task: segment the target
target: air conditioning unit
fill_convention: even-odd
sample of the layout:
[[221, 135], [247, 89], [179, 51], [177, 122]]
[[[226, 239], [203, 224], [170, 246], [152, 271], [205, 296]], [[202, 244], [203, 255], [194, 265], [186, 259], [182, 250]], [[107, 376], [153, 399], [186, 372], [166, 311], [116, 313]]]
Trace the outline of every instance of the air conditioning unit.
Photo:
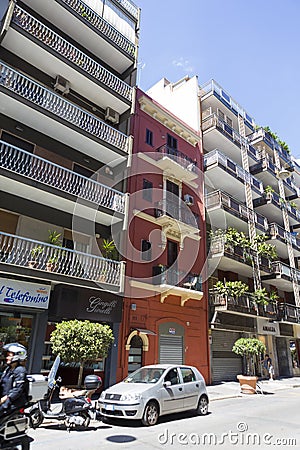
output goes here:
[[189, 206], [195, 205], [194, 204], [194, 197], [192, 195], [186, 194], [184, 196], [184, 202]]
[[119, 115], [116, 111], [109, 107], [107, 107], [106, 110], [105, 116], [105, 120], [107, 120], [115, 124], [118, 124], [119, 122]]
[[54, 89], [57, 91], [59, 91], [63, 94], [68, 94], [70, 89], [70, 82], [61, 76], [59, 75], [57, 75], [55, 80]]

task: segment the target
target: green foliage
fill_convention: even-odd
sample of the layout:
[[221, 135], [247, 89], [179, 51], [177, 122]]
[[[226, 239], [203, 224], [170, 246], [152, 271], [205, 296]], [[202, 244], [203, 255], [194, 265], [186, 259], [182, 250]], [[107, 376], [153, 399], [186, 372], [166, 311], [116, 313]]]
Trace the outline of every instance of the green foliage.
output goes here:
[[249, 289], [248, 285], [247, 285], [241, 281], [226, 281], [224, 284], [222, 281], [218, 281], [214, 286], [214, 287], [218, 294], [220, 294], [235, 297], [233, 298], [237, 299], [246, 293]]
[[273, 186], [267, 185], [264, 190], [266, 194], [267, 192], [267, 194], [269, 193], [271, 194], [275, 192], [274, 188], [271, 187]]
[[256, 355], [260, 357], [261, 354], [265, 354], [266, 350], [265, 346], [259, 339], [255, 338], [239, 338], [234, 344], [232, 351], [236, 354], [240, 356], [245, 357], [246, 361], [246, 375], [254, 375], [254, 366], [252, 358]]
[[267, 305], [269, 304], [269, 297], [266, 288], [260, 288], [262, 289], [258, 289], [253, 293], [253, 297], [256, 304]]
[[82, 321], [76, 320], [64, 321], [57, 324], [55, 329], [51, 334], [50, 340], [52, 344], [52, 350], [55, 355], [60, 355], [60, 356], [64, 362], [79, 362], [81, 367], [79, 373], [78, 385], [80, 385], [82, 376], [83, 364], [87, 361], [107, 356], [110, 347], [114, 341], [113, 332], [109, 326], [91, 322], [87, 320]]
[[259, 339], [255, 338], [239, 338], [234, 344], [232, 351], [236, 354], [242, 356], [250, 356], [263, 354], [266, 352], [266, 348], [264, 344]]
[[257, 250], [259, 255], [273, 261], [277, 259], [277, 251], [275, 246], [274, 245], [263, 242], [259, 242], [257, 246]]
[[276, 302], [279, 298], [279, 297], [276, 291], [271, 291], [269, 294], [269, 302], [272, 303], [276, 303]]
[[40, 255], [44, 252], [44, 248], [40, 245], [37, 246], [31, 249], [31, 254], [33, 258], [33, 260], [35, 260], [36, 261]]
[[103, 239], [101, 247], [102, 253], [104, 258], [109, 259], [117, 259], [117, 253], [115, 244], [113, 240], [105, 239]]
[[53, 245], [61, 247], [62, 246], [61, 237], [61, 233], [59, 233], [55, 230], [48, 230], [49, 235], [48, 236], [48, 243], [52, 244]]

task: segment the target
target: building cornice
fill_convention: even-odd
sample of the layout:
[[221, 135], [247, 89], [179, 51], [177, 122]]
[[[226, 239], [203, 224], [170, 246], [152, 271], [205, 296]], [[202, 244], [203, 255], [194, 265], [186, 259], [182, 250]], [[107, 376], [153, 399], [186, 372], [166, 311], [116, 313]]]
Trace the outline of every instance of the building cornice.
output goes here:
[[152, 99], [144, 95], [138, 99], [140, 105], [140, 109], [147, 114], [162, 124], [171, 131], [176, 134], [189, 143], [195, 146], [199, 143], [200, 139], [200, 134], [185, 124], [179, 119], [173, 115]]

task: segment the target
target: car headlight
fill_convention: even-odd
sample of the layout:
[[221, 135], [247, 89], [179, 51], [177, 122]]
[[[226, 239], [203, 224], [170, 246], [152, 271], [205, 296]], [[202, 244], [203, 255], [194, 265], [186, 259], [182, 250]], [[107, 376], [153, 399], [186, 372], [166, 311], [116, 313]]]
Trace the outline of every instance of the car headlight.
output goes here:
[[142, 397], [140, 393], [136, 393], [132, 394], [133, 393], [129, 393], [127, 394], [122, 394], [120, 401], [139, 401]]
[[105, 399], [105, 391], [102, 391], [101, 396], [100, 394], [100, 399], [103, 400]]

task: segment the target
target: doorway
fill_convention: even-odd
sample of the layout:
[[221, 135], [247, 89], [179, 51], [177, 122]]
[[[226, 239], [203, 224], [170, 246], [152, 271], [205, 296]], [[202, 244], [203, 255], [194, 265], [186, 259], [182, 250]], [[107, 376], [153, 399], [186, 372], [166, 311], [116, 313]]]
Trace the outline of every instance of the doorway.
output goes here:
[[142, 366], [143, 346], [143, 342], [140, 336], [136, 335], [134, 335], [131, 340], [130, 343], [130, 347], [128, 357], [128, 374], [129, 374], [140, 368]]

